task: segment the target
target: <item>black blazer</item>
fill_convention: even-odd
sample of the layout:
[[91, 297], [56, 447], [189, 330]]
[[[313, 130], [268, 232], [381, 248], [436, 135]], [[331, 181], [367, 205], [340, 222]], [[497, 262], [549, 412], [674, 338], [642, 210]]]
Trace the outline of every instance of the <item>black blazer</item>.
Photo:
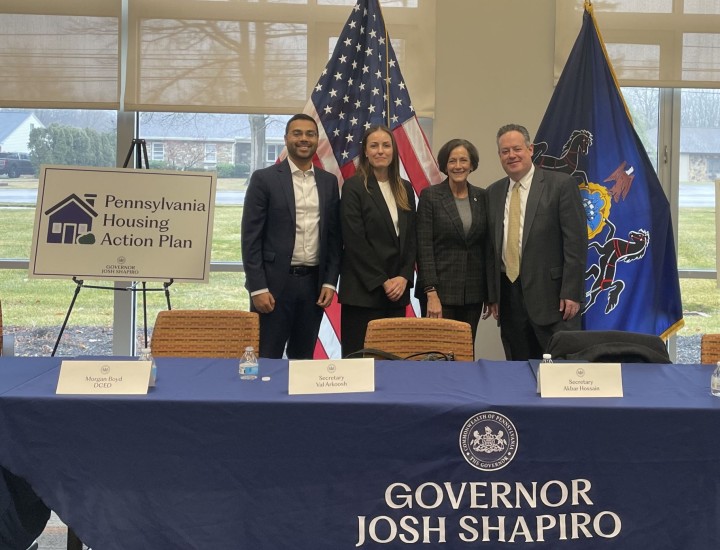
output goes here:
[[[256, 171], [252, 174], [247, 190], [243, 209], [241, 242], [246, 288], [250, 292], [267, 288], [277, 298], [290, 276], [289, 272], [295, 241], [296, 209], [292, 178], [289, 164], [287, 160], [281, 163]], [[341, 230], [339, 220], [339, 189], [337, 179], [334, 175], [315, 166], [314, 170], [320, 209], [320, 243], [318, 293], [322, 284], [336, 285], [339, 273], [342, 245]]]
[[[403, 180], [411, 210], [406, 212], [398, 207], [399, 237], [396, 233], [388, 207], [375, 177], [369, 176], [366, 190], [362, 176], [356, 175], [343, 182], [341, 208], [341, 218], [344, 246], [338, 297], [342, 304], [374, 308], [403, 307], [409, 303], [411, 289], [413, 285], [416, 254], [416, 224], [415, 197], [411, 184]], [[404, 294], [396, 303], [386, 297], [382, 284], [394, 276], [403, 276], [409, 281]]]
[[488, 271], [492, 265], [489, 259], [491, 248], [487, 219], [487, 192], [468, 183], [468, 196], [472, 219], [470, 230], [466, 237], [449, 183], [447, 179], [442, 183], [425, 188], [421, 194], [418, 206], [417, 223], [418, 255], [418, 282], [415, 292], [418, 297], [423, 295], [425, 286], [434, 286], [443, 305], [456, 306], [482, 303], [488, 300]]

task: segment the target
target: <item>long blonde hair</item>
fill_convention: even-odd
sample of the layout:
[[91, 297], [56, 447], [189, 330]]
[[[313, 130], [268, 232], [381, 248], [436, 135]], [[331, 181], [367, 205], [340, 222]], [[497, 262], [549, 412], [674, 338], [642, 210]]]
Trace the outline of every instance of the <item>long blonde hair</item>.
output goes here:
[[376, 124], [369, 127], [364, 133], [361, 146], [362, 151], [360, 157], [358, 170], [363, 176], [366, 189], [369, 175], [373, 173], [373, 169], [365, 152], [369, 136], [376, 131], [381, 131], [387, 133], [391, 140], [393, 151], [393, 156], [390, 164], [388, 168], [388, 174], [390, 187], [398, 207], [403, 210], [407, 211], [411, 210], [410, 203], [400, 173], [399, 159], [397, 145], [391, 130], [385, 125]]

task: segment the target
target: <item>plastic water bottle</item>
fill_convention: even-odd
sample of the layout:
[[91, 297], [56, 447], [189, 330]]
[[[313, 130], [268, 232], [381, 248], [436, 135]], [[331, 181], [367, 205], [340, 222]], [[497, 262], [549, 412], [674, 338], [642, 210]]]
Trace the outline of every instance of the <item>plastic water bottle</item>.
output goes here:
[[546, 354], [543, 354], [541, 363], [544, 364], [552, 364], [553, 362], [551, 354], [550, 354], [544, 353]]
[[258, 377], [258, 360], [253, 347], [251, 346], [246, 347], [243, 355], [240, 359], [239, 366], [239, 375], [242, 380], [256, 380]]
[[720, 397], [720, 361], [718, 361], [716, 367], [713, 372], [711, 378], [711, 392], [713, 396]]
[[157, 370], [155, 362], [151, 352], [151, 348], [142, 348], [138, 360], [141, 361], [151, 361], [151, 371], [149, 383], [149, 387], [154, 387], [156, 384]]

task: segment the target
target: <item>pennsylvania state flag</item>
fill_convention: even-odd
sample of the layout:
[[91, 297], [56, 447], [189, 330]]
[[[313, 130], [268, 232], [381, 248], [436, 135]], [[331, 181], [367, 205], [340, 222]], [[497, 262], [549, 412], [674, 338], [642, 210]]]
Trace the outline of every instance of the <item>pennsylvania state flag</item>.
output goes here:
[[677, 265], [669, 203], [640, 139], [634, 129], [598, 31], [590, 3], [586, 1], [582, 27], [550, 102], [535, 139], [533, 161], [542, 168], [570, 173], [578, 180], [586, 212], [589, 242], [583, 317], [583, 328], [591, 330], [620, 330], [647, 333], [666, 337], [683, 327], [682, 310]]

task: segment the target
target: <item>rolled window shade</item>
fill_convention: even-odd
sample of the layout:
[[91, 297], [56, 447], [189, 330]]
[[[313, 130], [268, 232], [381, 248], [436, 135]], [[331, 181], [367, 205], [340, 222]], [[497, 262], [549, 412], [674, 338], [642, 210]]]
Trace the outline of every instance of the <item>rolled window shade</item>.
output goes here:
[[[128, 0], [128, 32], [127, 79], [125, 90], [125, 106], [127, 110], [284, 113], [301, 111], [327, 62], [337, 37], [351, 13], [354, 3], [340, 5], [316, 0], [259, 2], [248, 0], [234, 0], [230, 2], [187, 0]], [[400, 43], [413, 54], [401, 61], [401, 69], [418, 115], [432, 117], [434, 113], [435, 63], [435, 0], [417, 2], [382, 2], [385, 23], [394, 45]]]
[[115, 109], [119, 108], [119, 35], [121, 2], [114, 0], [75, 1], [38, 0], [31, 2], [24, 0], [4, 0], [0, 8], [0, 66], [3, 70], [0, 85], [0, 104], [5, 107], [61, 108], [92, 108]]
[[[355, 4], [344, 0], [127, 0], [127, 14], [122, 14], [122, 0], [4, 0], [0, 6], [0, 65], [4, 69], [0, 86], [0, 104], [4, 107], [66, 108], [263, 113], [288, 113], [302, 110], [327, 61], [333, 45]], [[434, 116], [435, 62], [435, 0], [382, 0], [383, 13], [417, 115], [428, 117]], [[124, 83], [124, 105], [120, 92]]]

